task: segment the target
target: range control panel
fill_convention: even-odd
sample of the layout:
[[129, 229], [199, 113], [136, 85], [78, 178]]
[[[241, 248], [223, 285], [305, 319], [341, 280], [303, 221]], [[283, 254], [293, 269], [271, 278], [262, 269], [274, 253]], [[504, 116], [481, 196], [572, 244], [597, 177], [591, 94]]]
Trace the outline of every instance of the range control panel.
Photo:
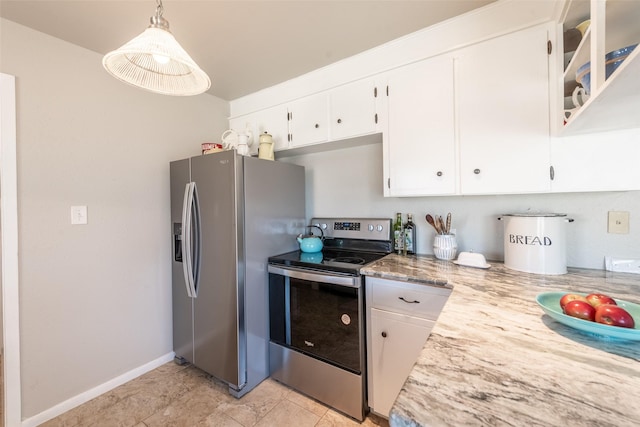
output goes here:
[[[392, 220], [381, 218], [312, 218], [310, 224], [319, 227], [326, 238], [343, 238], [373, 240], [392, 240], [391, 234]], [[317, 230], [309, 230], [316, 234]]]

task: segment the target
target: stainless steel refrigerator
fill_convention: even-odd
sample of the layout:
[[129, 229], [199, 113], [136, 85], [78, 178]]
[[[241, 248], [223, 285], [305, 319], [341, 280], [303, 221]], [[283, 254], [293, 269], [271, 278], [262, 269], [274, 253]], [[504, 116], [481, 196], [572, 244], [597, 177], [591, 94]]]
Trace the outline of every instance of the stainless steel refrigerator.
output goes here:
[[170, 162], [171, 190], [171, 217], [173, 248], [172, 261], [173, 343], [177, 361], [190, 363], [228, 384], [230, 393], [239, 398], [269, 376], [268, 345], [269, 341], [267, 257], [297, 249], [296, 235], [305, 231], [305, 181], [304, 168], [296, 165], [242, 156], [232, 150]]

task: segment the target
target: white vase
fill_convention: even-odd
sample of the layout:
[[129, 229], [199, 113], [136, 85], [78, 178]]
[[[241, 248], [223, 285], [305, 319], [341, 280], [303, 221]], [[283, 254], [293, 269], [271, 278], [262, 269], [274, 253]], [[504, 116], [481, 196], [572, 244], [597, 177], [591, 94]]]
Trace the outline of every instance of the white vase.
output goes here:
[[438, 259], [445, 260], [451, 260], [455, 259], [457, 252], [457, 245], [456, 236], [453, 234], [448, 234], [444, 235], [436, 235], [434, 241], [434, 254]]

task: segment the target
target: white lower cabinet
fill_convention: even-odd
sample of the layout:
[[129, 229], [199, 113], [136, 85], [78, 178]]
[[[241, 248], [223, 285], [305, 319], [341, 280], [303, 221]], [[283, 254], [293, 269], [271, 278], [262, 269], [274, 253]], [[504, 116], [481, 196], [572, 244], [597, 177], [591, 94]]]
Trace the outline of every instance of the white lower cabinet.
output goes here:
[[370, 368], [370, 374], [373, 380], [369, 389], [369, 405], [376, 413], [388, 417], [391, 408], [425, 343], [435, 322], [411, 316], [371, 308], [371, 352], [369, 356], [372, 361]]
[[417, 359], [439, 315], [451, 292], [450, 289], [434, 286], [367, 277], [366, 281], [367, 325], [368, 404], [373, 412], [386, 417]]

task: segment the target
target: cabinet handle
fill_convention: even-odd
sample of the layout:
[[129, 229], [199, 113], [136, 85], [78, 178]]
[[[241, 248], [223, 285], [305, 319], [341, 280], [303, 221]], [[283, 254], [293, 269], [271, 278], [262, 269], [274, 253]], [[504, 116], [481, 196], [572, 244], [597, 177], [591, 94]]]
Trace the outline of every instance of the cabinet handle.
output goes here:
[[555, 177], [555, 171], [553, 166], [550, 166], [550, 179], [553, 181]]
[[319, 128], [319, 124], [316, 123], [315, 126], [316, 129]]
[[479, 175], [481, 171], [479, 170], [481, 169], [474, 169], [473, 173], [477, 175]]
[[401, 300], [406, 303], [410, 303], [411, 304], [415, 303], [419, 303], [421, 302], [417, 300], [409, 301], [407, 300], [403, 297], [397, 297]]
[[443, 172], [441, 171], [439, 171], [435, 174], [439, 177], [443, 176]]
[[387, 332], [383, 331], [381, 334], [382, 337], [385, 338], [387, 337]]
[[339, 124], [343, 122], [342, 121], [339, 117], [339, 119], [337, 119], [337, 123]]

